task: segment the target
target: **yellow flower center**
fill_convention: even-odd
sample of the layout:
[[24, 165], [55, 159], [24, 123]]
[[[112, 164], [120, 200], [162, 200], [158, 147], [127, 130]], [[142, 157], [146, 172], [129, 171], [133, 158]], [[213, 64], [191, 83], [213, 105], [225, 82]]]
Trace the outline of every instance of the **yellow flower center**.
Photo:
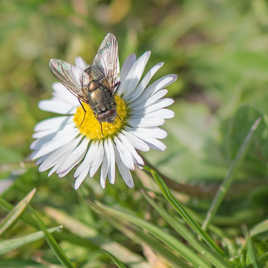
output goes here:
[[125, 124], [127, 115], [127, 109], [125, 101], [120, 97], [116, 95], [115, 97], [116, 107], [116, 111], [117, 115], [113, 123], [105, 122], [99, 122], [95, 116], [91, 108], [87, 103], [83, 103], [83, 107], [86, 109], [86, 114], [81, 106], [79, 106], [76, 111], [73, 119], [77, 128], [79, 129], [80, 133], [86, 136], [92, 140], [99, 140], [107, 138], [105, 137], [113, 136], [123, 128]]

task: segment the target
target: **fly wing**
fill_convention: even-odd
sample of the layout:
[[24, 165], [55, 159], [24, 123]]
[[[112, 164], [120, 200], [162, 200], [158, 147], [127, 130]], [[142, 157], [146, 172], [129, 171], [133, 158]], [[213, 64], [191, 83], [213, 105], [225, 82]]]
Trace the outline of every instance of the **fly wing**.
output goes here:
[[89, 84], [90, 80], [89, 75], [79, 68], [64, 61], [57, 59], [51, 59], [49, 63], [49, 66], [51, 71], [54, 75], [70, 92], [78, 98], [87, 103], [87, 95], [85, 89], [88, 84]]
[[115, 85], [119, 80], [119, 73], [120, 71], [118, 53], [118, 44], [116, 38], [112, 33], [108, 33], [105, 37], [100, 46], [94, 59], [93, 64], [93, 65], [98, 67], [104, 75], [108, 82], [111, 89], [112, 90], [113, 90]]

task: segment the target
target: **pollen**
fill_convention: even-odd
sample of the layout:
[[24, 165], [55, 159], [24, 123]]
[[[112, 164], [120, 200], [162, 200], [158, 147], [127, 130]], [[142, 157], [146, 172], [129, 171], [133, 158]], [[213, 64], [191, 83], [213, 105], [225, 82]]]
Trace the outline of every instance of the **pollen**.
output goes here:
[[79, 106], [76, 111], [73, 119], [77, 128], [78, 128], [81, 134], [87, 137], [92, 140], [101, 140], [113, 136], [121, 130], [125, 125], [128, 112], [126, 104], [124, 100], [120, 97], [116, 95], [115, 97], [116, 107], [116, 111], [117, 115], [113, 123], [105, 122], [99, 122], [93, 112], [90, 106], [86, 103], [82, 103], [85, 110], [85, 112], [82, 107], [83, 106]]

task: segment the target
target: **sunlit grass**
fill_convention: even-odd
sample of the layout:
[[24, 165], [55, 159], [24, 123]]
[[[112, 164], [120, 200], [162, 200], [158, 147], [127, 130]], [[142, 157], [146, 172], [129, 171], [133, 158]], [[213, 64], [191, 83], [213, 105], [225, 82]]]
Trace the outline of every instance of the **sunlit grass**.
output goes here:
[[[1, 1], [0, 44], [0, 71], [1, 75], [0, 92], [0, 188], [1, 192], [0, 225], [1, 239], [5, 240], [0, 246], [0, 266], [7, 267], [51, 267], [62, 263], [68, 267], [108, 267], [113, 263], [119, 267], [155, 267], [157, 263], [163, 267], [250, 267], [267, 267], [267, 213], [268, 187], [267, 183], [268, 137], [266, 115], [268, 111], [268, 50], [267, 26], [268, 6], [265, 0], [249, 1], [242, 0], [236, 1], [129, 1], [21, 1]], [[176, 99], [172, 108], [177, 115], [164, 126], [168, 132], [166, 152], [151, 152], [145, 155], [161, 178], [174, 182], [169, 184], [173, 202], [178, 200], [187, 213], [186, 219], [180, 215], [148, 174], [138, 172], [135, 178], [135, 189], [128, 189], [117, 177], [115, 185], [108, 185], [104, 191], [100, 188], [97, 174], [94, 179], [87, 181], [77, 192], [73, 188], [73, 174], [61, 179], [56, 176], [48, 178], [46, 173], [39, 173], [34, 164], [27, 161], [30, 151], [29, 147], [34, 126], [37, 122], [51, 115], [38, 109], [38, 100], [51, 97], [51, 84], [55, 81], [48, 68], [49, 58], [60, 58], [72, 63], [76, 56], [82, 56], [89, 62], [93, 59], [99, 44], [107, 32], [113, 32], [118, 38], [121, 63], [132, 52], [139, 54], [146, 50], [152, 50], [154, 55], [149, 67], [162, 60], [165, 64], [155, 79], [167, 73], [177, 73], [180, 79], [169, 88], [169, 95]], [[202, 233], [201, 226], [221, 183], [224, 179], [252, 125], [259, 117], [263, 118], [254, 134], [244, 157], [220, 206], [209, 222], [207, 232]], [[22, 206], [20, 202], [34, 187], [37, 193]], [[33, 218], [33, 210], [29, 209], [29, 202], [42, 221]]]

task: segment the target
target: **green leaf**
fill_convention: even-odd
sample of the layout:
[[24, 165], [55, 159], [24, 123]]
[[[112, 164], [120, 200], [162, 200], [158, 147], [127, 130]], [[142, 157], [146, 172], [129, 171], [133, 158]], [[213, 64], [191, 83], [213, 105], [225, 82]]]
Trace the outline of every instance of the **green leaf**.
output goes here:
[[[45, 237], [45, 233], [43, 231], [39, 231], [19, 238], [10, 239], [2, 241], [1, 240], [0, 247], [0, 255], [2, 255], [8, 252], [23, 246], [29, 243], [36, 241]], [[47, 230], [46, 231], [46, 232], [51, 233], [57, 231], [59, 231], [62, 227], [63, 226], [59, 226], [51, 228]]]
[[124, 264], [117, 258], [112, 254], [110, 252], [103, 250], [104, 254], [107, 255], [118, 268], [126, 268], [125, 264]]
[[0, 260], [0, 267], [4, 267], [21, 268], [27, 268], [32, 267], [45, 268], [48, 266], [43, 264], [42, 264], [32, 260], [16, 259], [8, 259], [6, 260]]
[[261, 122], [259, 122], [258, 127], [254, 132], [254, 136], [251, 137], [251, 141], [247, 149], [247, 153], [244, 158], [244, 163], [243, 167], [248, 174], [252, 173], [261, 175], [266, 174], [267, 169], [266, 164], [268, 159], [267, 130], [267, 125], [263, 114], [253, 107], [244, 105], [237, 110], [232, 118], [226, 122], [222, 129], [225, 140], [223, 150], [226, 150], [227, 157], [231, 162], [235, 159], [238, 153], [244, 142], [245, 138], [249, 133], [249, 131], [256, 121], [260, 118]]
[[33, 189], [30, 193], [13, 208], [9, 213], [0, 223], [0, 236], [9, 228], [11, 228], [22, 214], [25, 210], [27, 206], [30, 202], [34, 195], [36, 191], [36, 189]]
[[33, 214], [35, 220], [38, 224], [41, 230], [44, 232], [47, 242], [54, 253], [63, 266], [70, 268], [72, 268], [74, 267], [70, 260], [67, 257], [64, 252], [58, 244], [53, 236], [48, 232], [47, 231], [46, 227], [43, 221], [39, 215], [37, 211], [36, 211], [30, 207], [31, 210]]
[[232, 162], [230, 167], [225, 178], [217, 192], [217, 193], [208, 211], [202, 227], [205, 230], [215, 215], [226, 194], [228, 191], [234, 179], [234, 176], [238, 168], [246, 153], [252, 139], [253, 135], [257, 129], [261, 121], [261, 116], [254, 121], [252, 125], [248, 130], [247, 134], [243, 139], [240, 147], [237, 153], [235, 158]]
[[[58, 223], [63, 225], [67, 229], [74, 234], [83, 238], [87, 239], [87, 246], [94, 247], [99, 249], [103, 248], [104, 249], [111, 254], [114, 255], [120, 256], [120, 260], [124, 262], [135, 262], [140, 263], [144, 261], [139, 255], [133, 252], [128, 248], [121, 244], [115, 241], [109, 241], [111, 240], [103, 235], [98, 234], [96, 230], [82, 223], [76, 219], [57, 209], [49, 207], [46, 207], [44, 211]], [[59, 236], [63, 236], [62, 232]], [[68, 239], [67, 235], [64, 237]], [[77, 239], [78, 241], [78, 236]]]
[[101, 216], [107, 220], [117, 229], [135, 242], [139, 244], [141, 244], [145, 243], [146, 244], [152, 249], [159, 254], [169, 262], [177, 266], [185, 268], [190, 267], [189, 265], [185, 263], [183, 259], [178, 256], [175, 251], [171, 251], [171, 250], [164, 246], [162, 242], [156, 239], [149, 234], [144, 233], [144, 232], [137, 229], [138, 228], [133, 228], [133, 224], [129, 224], [127, 227], [126, 224], [127, 223], [119, 222], [115, 220], [109, 216], [109, 218], [105, 213], [104, 215], [103, 213], [99, 215]]
[[250, 234], [251, 237], [261, 234], [265, 232], [268, 232], [268, 219], [267, 219], [262, 222], [256, 225], [251, 229]]
[[201, 229], [200, 225], [192, 218], [184, 207], [184, 205], [178, 201], [176, 199], [173, 195], [168, 188], [165, 183], [155, 171], [147, 167], [145, 167], [152, 175], [159, 187], [163, 195], [166, 199], [175, 209], [184, 220], [192, 229], [196, 234], [200, 235], [205, 242], [213, 249], [217, 252], [224, 256], [223, 252], [216, 244], [212, 239], [205, 231]]
[[[178, 182], [184, 181], [195, 181], [197, 180], [221, 178], [225, 173], [225, 169], [222, 164], [222, 159], [218, 160], [216, 142], [211, 142], [212, 139], [216, 139], [218, 130], [218, 121], [213, 118], [207, 106], [202, 103], [192, 103], [190, 104], [186, 101], [181, 99], [177, 99], [172, 108], [176, 115], [172, 120], [168, 120], [166, 127], [168, 131], [168, 135], [165, 140], [167, 147], [165, 151], [160, 153], [156, 151], [152, 150], [146, 153], [146, 158], [163, 173], [167, 176]], [[203, 158], [209, 154], [213, 154], [213, 162]], [[215, 165], [215, 157], [220, 164]], [[192, 163], [195, 163], [195, 169], [192, 168]], [[211, 144], [210, 148], [208, 148], [208, 144]]]
[[92, 208], [98, 213], [104, 213], [109, 216], [113, 217], [118, 220], [119, 219], [124, 220], [133, 224], [151, 233], [154, 237], [158, 239], [167, 245], [171, 249], [176, 251], [185, 259], [189, 262], [196, 266], [200, 267], [209, 267], [209, 264], [205, 261], [199, 256], [191, 249], [183, 243], [176, 239], [175, 238], [154, 225], [129, 213], [113, 209], [98, 203], [99, 204], [95, 204], [91, 203]]
[[250, 236], [248, 236], [247, 243], [247, 251], [249, 259], [252, 264], [254, 268], [260, 268], [260, 266], [258, 265], [255, 251], [252, 240]]
[[[64, 266], [69, 268], [73, 268], [73, 265], [65, 255], [63, 251], [58, 244], [52, 235], [48, 232], [47, 231], [46, 227], [41, 218], [35, 210], [29, 206], [29, 208], [32, 213], [32, 215], [22, 215], [23, 220], [28, 223], [37, 228], [39, 228], [45, 233], [45, 237], [49, 245], [52, 249], [54, 253], [59, 260]], [[0, 198], [0, 206], [6, 210], [12, 210], [13, 206], [6, 201], [4, 199]]]
[[211, 251], [211, 249], [201, 243], [198, 239], [194, 237], [193, 233], [184, 225], [176, 220], [171, 216], [162, 208], [155, 203], [152, 199], [147, 196], [149, 195], [144, 194], [145, 199], [151, 204], [173, 229], [187, 241], [194, 248], [199, 252], [199, 254], [203, 255], [206, 259], [208, 261], [215, 265], [217, 267], [228, 267], [228, 264], [221, 255], [217, 254], [216, 253]]

